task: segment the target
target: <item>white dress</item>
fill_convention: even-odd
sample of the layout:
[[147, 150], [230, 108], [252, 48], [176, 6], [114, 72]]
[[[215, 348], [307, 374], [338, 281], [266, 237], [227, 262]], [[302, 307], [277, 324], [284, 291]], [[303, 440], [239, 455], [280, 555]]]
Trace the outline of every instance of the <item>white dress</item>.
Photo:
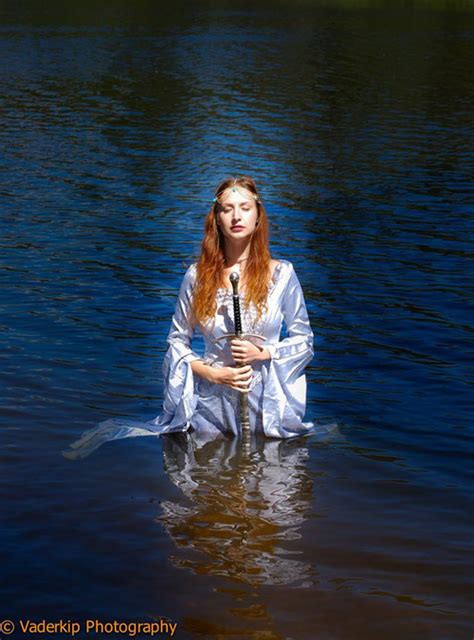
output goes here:
[[[232, 291], [224, 288], [219, 289], [217, 295], [217, 311], [213, 323], [209, 322], [201, 328], [205, 349], [203, 354], [196, 353], [192, 346], [193, 330], [190, 321], [191, 304], [197, 268], [195, 263], [186, 270], [180, 289], [167, 341], [169, 345], [163, 363], [164, 385], [164, 400], [162, 413], [152, 420], [145, 422], [126, 417], [109, 419], [83, 433], [82, 437], [70, 445], [73, 449], [62, 452], [68, 458], [84, 457], [106, 441], [127, 437], [167, 434], [173, 432], [191, 430], [204, 441], [223, 436], [239, 434], [239, 392], [223, 385], [213, 384], [194, 374], [191, 367], [192, 360], [201, 359], [213, 365], [231, 365], [233, 361], [228, 339], [218, 340], [221, 335], [234, 332]], [[314, 428], [313, 422], [303, 422], [306, 405], [306, 381], [304, 369], [313, 357], [313, 336], [301, 286], [291, 262], [281, 259], [276, 266], [269, 287], [267, 302], [268, 310], [258, 319], [253, 305], [246, 309], [241, 301], [243, 333], [260, 334], [266, 339], [257, 343], [269, 349], [271, 360], [253, 362], [253, 373], [248, 396], [250, 426], [253, 433], [275, 438], [288, 438], [308, 433]], [[281, 339], [282, 323], [285, 323], [287, 336]]]

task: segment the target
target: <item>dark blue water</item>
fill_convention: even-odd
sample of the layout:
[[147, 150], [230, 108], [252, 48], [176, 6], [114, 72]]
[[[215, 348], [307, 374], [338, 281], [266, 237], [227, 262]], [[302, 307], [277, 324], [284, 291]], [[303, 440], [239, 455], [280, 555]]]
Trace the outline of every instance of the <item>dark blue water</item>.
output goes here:
[[[262, 3], [174, 3], [172, 7], [116, 2], [105, 7], [3, 3], [0, 36], [1, 101], [0, 126], [1, 263], [0, 288], [2, 448], [2, 617], [10, 619], [175, 621], [177, 638], [461, 640], [472, 636], [473, 313], [473, 105], [474, 13], [464, 4], [411, 7]], [[204, 218], [220, 179], [244, 173], [255, 176], [270, 218], [272, 257], [291, 259], [303, 286], [315, 336], [316, 356], [308, 369], [307, 419], [338, 422], [339, 434], [330, 441], [261, 442], [248, 459], [228, 443], [195, 450], [189, 441], [134, 438], [106, 444], [85, 460], [67, 461], [60, 453], [85, 430], [112, 415], [151, 419], [161, 411], [161, 366], [175, 297], [186, 266], [198, 255]]]

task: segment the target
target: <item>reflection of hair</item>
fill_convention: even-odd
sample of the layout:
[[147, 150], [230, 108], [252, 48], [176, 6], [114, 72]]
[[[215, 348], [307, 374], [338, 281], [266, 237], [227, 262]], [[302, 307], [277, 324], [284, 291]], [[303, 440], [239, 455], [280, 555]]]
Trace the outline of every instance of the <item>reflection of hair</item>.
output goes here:
[[[204, 322], [214, 317], [217, 307], [216, 300], [217, 288], [225, 286], [224, 277], [225, 260], [224, 247], [224, 237], [216, 221], [220, 205], [216, 200], [207, 215], [205, 222], [205, 231], [202, 243], [200, 257], [197, 264], [197, 279], [193, 299], [193, 318], [195, 323]], [[266, 307], [266, 301], [270, 276], [270, 257], [268, 234], [268, 219], [262, 201], [256, 201], [257, 211], [257, 226], [250, 240], [249, 257], [245, 264], [246, 289], [245, 304], [254, 303], [259, 318]], [[254, 180], [248, 176], [243, 176], [239, 178], [230, 178], [223, 181], [214, 192], [216, 196], [230, 186], [240, 186], [258, 197], [257, 189]]]

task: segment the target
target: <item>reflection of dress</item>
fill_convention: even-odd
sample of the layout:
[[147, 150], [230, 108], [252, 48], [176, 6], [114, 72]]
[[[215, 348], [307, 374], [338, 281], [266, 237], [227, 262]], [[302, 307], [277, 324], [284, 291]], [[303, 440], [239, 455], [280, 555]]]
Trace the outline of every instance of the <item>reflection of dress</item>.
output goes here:
[[[305, 468], [309, 453], [299, 440], [255, 438], [247, 455], [243, 455], [236, 438], [214, 440], [200, 447], [195, 438], [196, 433], [186, 434], [173, 434], [163, 440], [164, 468], [174, 484], [181, 489], [186, 499], [179, 498], [160, 501], [161, 513], [157, 518], [164, 526], [176, 545], [176, 551], [170, 559], [178, 568], [184, 568], [199, 575], [224, 576], [241, 584], [282, 584], [304, 586], [312, 586], [313, 569], [304, 556], [305, 545], [297, 542], [302, 536], [300, 529], [311, 512], [313, 480]], [[238, 599], [242, 600], [242, 591], [238, 590]]]
[[[127, 437], [162, 434], [187, 430], [191, 427], [207, 440], [225, 433], [238, 435], [239, 431], [239, 392], [226, 386], [213, 384], [194, 374], [190, 365], [193, 360], [202, 359], [211, 364], [228, 365], [233, 363], [228, 339], [216, 341], [222, 334], [233, 333], [232, 291], [224, 288], [219, 289], [217, 295], [217, 310], [214, 320], [200, 327], [204, 340], [205, 352], [201, 357], [192, 348], [193, 330], [190, 321], [192, 292], [196, 277], [196, 263], [187, 269], [182, 282], [168, 338], [169, 347], [163, 363], [164, 383], [164, 397], [163, 412], [153, 420], [143, 422], [127, 418], [112, 418], [85, 432], [81, 439], [71, 445], [77, 452], [62, 452], [67, 457], [83, 457], [105, 441]], [[266, 311], [259, 320], [253, 305], [248, 308], [241, 302], [243, 333], [261, 334], [266, 340], [259, 343], [268, 349], [272, 356], [271, 360], [255, 361], [252, 366], [254, 371], [248, 395], [251, 430], [269, 437], [286, 438], [310, 432], [314, 424], [303, 422], [306, 403], [306, 380], [303, 371], [313, 356], [313, 333], [310, 326], [301, 286], [290, 261], [279, 260], [269, 286]], [[283, 321], [288, 335], [280, 340]]]

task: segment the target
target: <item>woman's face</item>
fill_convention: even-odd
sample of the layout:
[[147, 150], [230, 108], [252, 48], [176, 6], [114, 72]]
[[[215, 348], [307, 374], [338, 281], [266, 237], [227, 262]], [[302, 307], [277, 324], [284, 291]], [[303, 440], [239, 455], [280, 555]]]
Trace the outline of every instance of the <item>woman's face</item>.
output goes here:
[[255, 230], [258, 217], [257, 203], [252, 195], [246, 190], [241, 187], [234, 191], [232, 187], [224, 192], [220, 199], [220, 206], [218, 207], [217, 222], [223, 234], [226, 239], [232, 241], [242, 240], [250, 237]]

